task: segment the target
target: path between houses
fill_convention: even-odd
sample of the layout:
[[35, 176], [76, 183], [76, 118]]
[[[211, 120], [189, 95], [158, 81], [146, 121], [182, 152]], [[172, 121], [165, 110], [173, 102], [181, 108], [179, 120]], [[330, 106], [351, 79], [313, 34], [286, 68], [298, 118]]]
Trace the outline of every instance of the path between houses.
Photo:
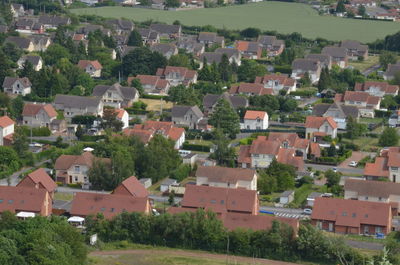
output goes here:
[[[91, 256], [100, 256], [123, 255], [127, 254], [158, 255], [162, 254], [171, 255], [175, 255], [187, 257], [193, 257], [213, 259], [227, 260], [227, 256], [223, 254], [215, 254], [203, 252], [197, 252], [175, 249], [177, 250], [168, 250], [146, 249], [136, 249], [132, 250], [125, 250], [103, 251], [95, 251], [88, 254]], [[249, 257], [235, 256], [230, 255], [228, 258], [229, 263], [236, 262], [242, 262], [252, 264], [282, 265], [297, 265], [294, 263], [279, 261], [264, 259], [253, 258]]]

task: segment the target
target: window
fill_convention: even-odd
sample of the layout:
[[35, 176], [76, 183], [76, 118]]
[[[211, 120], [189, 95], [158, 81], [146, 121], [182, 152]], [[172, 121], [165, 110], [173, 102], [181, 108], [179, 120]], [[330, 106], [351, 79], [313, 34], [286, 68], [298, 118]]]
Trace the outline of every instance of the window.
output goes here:
[[0, 203], [3, 203], [3, 199], [0, 199]]
[[74, 178], [75, 182], [79, 181], [78, 180], [78, 177], [76, 175]]
[[391, 167], [392, 172], [393, 171], [397, 171], [398, 169], [398, 167]]
[[352, 213], [352, 217], [355, 218], [356, 217], [356, 213]]
[[103, 207], [99, 210], [104, 211], [105, 211], [105, 207]]
[[216, 200], [211, 200], [210, 202], [213, 204], [217, 203], [216, 202]]
[[375, 232], [378, 233], [382, 233], [382, 228], [380, 227], [376, 227]]
[[347, 212], [343, 212], [342, 215], [343, 216], [347, 216]]
[[364, 234], [369, 234], [369, 226], [364, 226]]
[[377, 198], [380, 200], [378, 201], [382, 201], [382, 197]]
[[221, 204], [224, 204], [224, 200], [221, 200]]
[[12, 204], [13, 202], [13, 200], [8, 200], [8, 204]]
[[325, 125], [325, 133], [328, 133], [328, 125]]
[[111, 207], [110, 212], [114, 212], [115, 210], [116, 209], [112, 208]]
[[79, 174], [80, 170], [80, 166], [75, 166], [74, 168], [75, 172], [78, 172]]
[[110, 92], [108, 92], [108, 97], [112, 97], [112, 93]]
[[368, 196], [365, 196], [365, 200], [368, 200]]

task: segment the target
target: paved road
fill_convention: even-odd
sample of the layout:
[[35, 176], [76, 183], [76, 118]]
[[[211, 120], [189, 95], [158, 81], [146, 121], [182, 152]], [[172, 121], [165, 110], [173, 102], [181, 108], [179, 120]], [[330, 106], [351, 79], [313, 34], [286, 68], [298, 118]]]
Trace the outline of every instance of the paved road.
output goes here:
[[367, 76], [373, 72], [378, 70], [381, 66], [380, 64], [376, 64], [372, 66], [363, 71], [362, 74], [365, 76]]
[[[19, 182], [20, 181], [19, 176], [32, 169], [34, 167], [26, 167], [12, 174], [9, 178], [1, 179], [0, 180], [0, 186], [16, 186]], [[42, 161], [35, 163], [35, 167], [38, 167], [47, 162], [50, 162], [50, 160], [46, 160]]]
[[[58, 137], [53, 135], [51, 136], [47, 136], [33, 137], [28, 137], [28, 138], [33, 140], [31, 141], [39, 140], [52, 141], [56, 141]], [[76, 140], [78, 139], [74, 136], [61, 136], [63, 140], [63, 142], [68, 143], [72, 140]]]
[[333, 166], [316, 164], [305, 164], [305, 168], [310, 167], [314, 168], [313, 169], [322, 171], [326, 171], [335, 167], [337, 168], [338, 172], [340, 172], [344, 174], [357, 174], [362, 175], [363, 173], [363, 169], [359, 168], [345, 168]]
[[276, 216], [289, 218], [293, 218], [297, 219], [304, 218], [308, 217], [309, 215], [304, 214], [302, 209], [287, 208], [279, 207], [260, 206], [260, 210], [263, 211], [273, 212]]
[[298, 107], [303, 108], [307, 105], [310, 104], [312, 104], [318, 100], [320, 98], [314, 97], [310, 97], [312, 98], [306, 98], [304, 101], [300, 102], [299, 101]]

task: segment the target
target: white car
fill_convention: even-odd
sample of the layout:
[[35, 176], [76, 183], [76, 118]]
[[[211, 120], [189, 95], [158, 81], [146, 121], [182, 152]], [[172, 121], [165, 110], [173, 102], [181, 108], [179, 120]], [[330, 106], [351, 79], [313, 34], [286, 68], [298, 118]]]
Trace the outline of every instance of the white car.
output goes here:
[[352, 160], [349, 164], [349, 166], [354, 167], [356, 167], [357, 166], [357, 162], [353, 161]]
[[311, 215], [312, 213], [312, 209], [306, 208], [303, 210], [303, 213], [307, 215]]

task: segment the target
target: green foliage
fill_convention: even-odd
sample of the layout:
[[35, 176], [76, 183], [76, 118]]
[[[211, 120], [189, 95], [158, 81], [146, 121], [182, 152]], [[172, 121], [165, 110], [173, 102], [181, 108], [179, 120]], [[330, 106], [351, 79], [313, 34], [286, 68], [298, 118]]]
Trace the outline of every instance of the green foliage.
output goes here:
[[0, 146], [0, 178], [3, 178], [11, 174], [19, 169], [21, 165], [21, 162], [18, 153], [13, 149], [9, 147], [4, 146]]
[[96, 119], [96, 117], [92, 115], [77, 115], [73, 117], [72, 116], [71, 123], [74, 124], [84, 125], [88, 127], [89, 127], [93, 125], [93, 123]]
[[392, 64], [396, 63], [397, 59], [397, 57], [395, 53], [394, 52], [384, 51], [379, 55], [379, 62], [386, 71], [388, 64]]
[[112, 190], [121, 182], [117, 182], [117, 181], [114, 177], [111, 170], [110, 165], [101, 160], [95, 160], [92, 166], [88, 172], [88, 174], [89, 180], [92, 185], [93, 188], [99, 190]]
[[191, 171], [192, 170], [190, 165], [186, 164], [181, 164], [177, 169], [172, 172], [170, 177], [177, 180], [179, 182], [180, 182], [189, 176], [189, 175]]
[[169, 89], [168, 94], [168, 101], [176, 102], [177, 105], [190, 105], [188, 106], [200, 105], [201, 101], [197, 90], [196, 90], [192, 87], [191, 86], [187, 87], [183, 85], [179, 85]]
[[300, 82], [302, 88], [303, 87], [310, 87], [311, 85], [311, 81], [310, 76], [308, 72], [305, 72], [304, 76], [301, 78], [299, 82]]
[[215, 145], [215, 149], [214, 151], [210, 156], [211, 158], [216, 160], [218, 165], [220, 165], [230, 167], [234, 167], [236, 158], [236, 154], [234, 148], [229, 146], [230, 141], [229, 140], [225, 135], [221, 129], [218, 128], [213, 131], [213, 144]]
[[278, 191], [282, 191], [294, 188], [295, 183], [296, 171], [293, 166], [280, 163], [275, 160], [273, 160], [267, 169], [258, 170], [260, 175], [258, 187], [259, 191], [263, 194], [266, 194]]
[[240, 32], [240, 35], [245, 38], [257, 38], [260, 34], [261, 33], [260, 29], [256, 28], [255, 28], [250, 27], [245, 29]]
[[30, 218], [26, 220], [18, 220], [15, 215], [9, 212], [3, 212], [0, 223], [0, 243], [2, 247], [0, 251], [0, 263], [6, 265], [49, 264], [69, 264], [73, 265], [86, 264], [86, 257], [87, 251], [83, 237], [77, 229], [68, 224], [65, 220], [60, 217], [54, 217], [48, 218], [40, 217]]
[[173, 66], [182, 67], [186, 67], [190, 69], [191, 67], [191, 62], [189, 56], [185, 54], [179, 54], [175, 55], [172, 55], [168, 61], [168, 65]]
[[178, 0], [166, 0], [165, 3], [166, 7], [171, 8], [176, 8], [180, 7], [180, 1]]
[[210, 147], [206, 145], [192, 144], [186, 142], [182, 144], [182, 149], [186, 150], [190, 150], [204, 152], [210, 152]]
[[379, 145], [384, 147], [395, 146], [398, 144], [399, 136], [395, 128], [392, 128], [386, 127], [380, 136], [379, 141]]
[[142, 47], [135, 49], [127, 54], [127, 55], [123, 57], [122, 62], [122, 69], [125, 76], [143, 74], [154, 75], [158, 68], [164, 68], [167, 64], [166, 58], [157, 52], [152, 52], [149, 48], [145, 47]]
[[142, 37], [141, 36], [139, 32], [135, 29], [133, 30], [132, 30], [129, 36], [127, 45], [131, 46], [142, 47], [143, 45]]
[[341, 0], [339, 0], [337, 4], [336, 11], [336, 13], [342, 13], [346, 12], [346, 9], [344, 4], [345, 2]]
[[265, 66], [258, 64], [256, 61], [252, 60], [242, 59], [241, 65], [238, 68], [237, 75], [238, 81], [245, 82], [254, 82], [255, 78], [258, 76], [264, 76], [267, 72]]
[[367, 132], [367, 128], [365, 124], [363, 124], [357, 123], [357, 122], [353, 117], [349, 116], [347, 119], [346, 132], [346, 137], [350, 139], [355, 139], [359, 137], [363, 134]]
[[236, 135], [240, 130], [239, 117], [238, 115], [231, 106], [225, 99], [221, 98], [218, 102], [209, 120], [209, 124], [214, 126], [214, 127], [222, 130], [224, 134], [229, 135], [233, 140], [236, 136]]
[[103, 115], [101, 124], [100, 124], [103, 129], [110, 129], [115, 132], [121, 131], [123, 126], [124, 125], [122, 121], [118, 120], [117, 117], [118, 113], [116, 112], [114, 108], [109, 107], [105, 107], [103, 111]]

